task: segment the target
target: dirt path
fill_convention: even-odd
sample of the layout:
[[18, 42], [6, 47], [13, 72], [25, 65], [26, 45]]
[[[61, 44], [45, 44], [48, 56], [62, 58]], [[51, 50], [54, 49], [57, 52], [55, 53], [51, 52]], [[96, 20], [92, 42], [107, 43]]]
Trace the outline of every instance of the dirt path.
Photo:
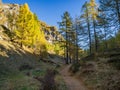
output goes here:
[[65, 66], [63, 69], [62, 68], [60, 72], [68, 88], [68, 90], [88, 90], [83, 84], [82, 82], [73, 76], [71, 76], [68, 70], [69, 70], [70, 65], [67, 65], [69, 66]]

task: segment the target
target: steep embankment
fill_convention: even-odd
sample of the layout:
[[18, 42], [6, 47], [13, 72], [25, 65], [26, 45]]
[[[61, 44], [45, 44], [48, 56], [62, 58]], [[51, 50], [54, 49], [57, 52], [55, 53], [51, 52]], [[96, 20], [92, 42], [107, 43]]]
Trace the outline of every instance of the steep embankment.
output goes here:
[[82, 61], [81, 59], [81, 64], [79, 70], [76, 74], [76, 75], [78, 78], [81, 77], [83, 78], [83, 80], [88, 87], [92, 89], [90, 90], [120, 90], [120, 59], [119, 61], [120, 56], [118, 55], [120, 55], [118, 51], [119, 51], [118, 49], [117, 53], [115, 49], [114, 51], [107, 52], [105, 55], [105, 53], [100, 55], [99, 53], [98, 56], [91, 55], [87, 57], [85, 57]]
[[[53, 55], [48, 54], [49, 51], [54, 53], [54, 51], [58, 52], [58, 49], [54, 49], [57, 45], [52, 44], [55, 39], [56, 35], [57, 35], [60, 40], [61, 35], [58, 35], [56, 27], [50, 26], [38, 20], [36, 15], [31, 12], [27, 3], [23, 5], [13, 4], [4, 4], [0, 3], [0, 13], [1, 11], [0, 20], [1, 20], [0, 25], [0, 90], [39, 90], [44, 87], [45, 83], [43, 82], [49, 81], [46, 83], [52, 84], [50, 83], [55, 84], [55, 88], [59, 89], [64, 88], [65, 85], [64, 85], [62, 80], [59, 75], [53, 75], [52, 71], [56, 70], [59, 65], [56, 63], [59, 63], [60, 57]], [[52, 76], [51, 76], [49, 80], [49, 75], [45, 75], [50, 72]], [[35, 54], [37, 51], [37, 55]], [[51, 85], [49, 85], [52, 89]], [[34, 51], [33, 49], [34, 46]], [[58, 83], [60, 82], [61, 84]]]
[[[43, 80], [49, 77], [46, 77], [46, 74], [48, 69], [52, 70], [56, 70], [57, 68], [57, 63], [58, 61], [54, 59], [57, 59], [57, 56], [52, 55], [48, 55], [50, 56], [47, 60], [51, 61], [49, 62], [45, 62], [41, 60], [40, 61], [39, 55], [35, 55], [32, 49], [28, 48], [24, 48], [24, 50], [18, 45], [6, 40], [0, 40], [0, 90], [38, 90], [44, 87], [40, 85], [43, 85], [42, 82], [34, 78], [34, 77], [38, 77], [42, 79]], [[55, 86], [59, 89], [57, 90], [61, 90], [61, 87], [64, 90], [65, 90], [66, 87], [63, 81], [59, 75], [56, 75], [54, 78], [55, 82]], [[60, 57], [59, 60], [61, 60]], [[54, 60], [51, 60], [52, 59]], [[52, 62], [54, 63], [51, 63]]]
[[14, 45], [12, 44], [14, 43], [10, 42], [4, 40], [0, 40], [0, 90], [18, 90], [19, 87], [19, 90], [24, 89], [22, 88], [27, 88], [27, 90], [33, 88], [37, 89], [38, 88], [40, 87], [38, 82], [31, 77], [29, 77], [28, 78], [27, 73], [33, 73], [32, 70], [34, 70], [38, 68], [39, 71], [40, 67], [40, 64], [38, 63], [39, 57], [34, 55], [32, 50], [26, 49], [27, 50], [22, 50], [18, 45]]

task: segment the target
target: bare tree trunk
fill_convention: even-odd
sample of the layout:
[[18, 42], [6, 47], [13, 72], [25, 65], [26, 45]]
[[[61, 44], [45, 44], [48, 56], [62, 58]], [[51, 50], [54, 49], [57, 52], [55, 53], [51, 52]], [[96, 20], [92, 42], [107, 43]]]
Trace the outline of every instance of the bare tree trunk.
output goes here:
[[77, 33], [78, 35], [78, 30], [77, 23], [76, 21], [76, 63], [78, 63], [78, 36]]
[[96, 27], [95, 20], [93, 20], [93, 22], [94, 34], [95, 46], [95, 54], [98, 50], [98, 43], [97, 36]]
[[92, 51], [92, 46], [90, 45], [92, 45], [91, 41], [91, 37], [90, 24], [89, 17], [88, 8], [86, 6], [87, 16], [87, 20], [86, 18], [87, 22], [87, 26], [89, 35], [89, 48], [90, 50], [89, 52], [91, 55]]
[[[68, 53], [69, 51], [68, 48], [69, 50], [68, 45], [68, 30], [67, 30], [66, 31], [66, 64], [68, 64], [68, 60], [69, 54]], [[67, 26], [66, 28], [67, 29]]]

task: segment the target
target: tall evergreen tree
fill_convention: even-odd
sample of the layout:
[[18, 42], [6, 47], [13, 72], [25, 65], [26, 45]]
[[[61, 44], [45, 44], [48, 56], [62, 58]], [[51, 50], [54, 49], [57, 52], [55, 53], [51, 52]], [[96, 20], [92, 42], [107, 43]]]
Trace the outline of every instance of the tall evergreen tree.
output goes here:
[[91, 18], [93, 25], [94, 34], [95, 48], [95, 52], [99, 51], [98, 50], [98, 40], [96, 28], [96, 25], [98, 13], [97, 5], [95, 1], [96, 0], [90, 0], [89, 5], [89, 10]]
[[81, 29], [83, 29], [81, 25], [80, 19], [77, 17], [76, 16], [75, 23], [75, 40], [74, 38], [75, 42], [75, 52], [76, 50], [75, 54], [76, 58], [76, 63], [78, 63], [79, 55], [79, 34]]
[[112, 28], [114, 27], [114, 31], [113, 32], [117, 33], [117, 32], [120, 28], [120, 0], [99, 0], [100, 4], [100, 9], [105, 13], [106, 17], [106, 19], [107, 19], [109, 23]]
[[90, 51], [89, 52], [91, 55], [92, 51], [92, 45], [91, 47], [92, 43], [91, 35], [90, 24], [90, 13], [89, 15], [90, 11], [89, 10], [89, 6], [88, 2], [85, 2], [85, 3], [82, 7], [83, 14], [81, 16], [81, 21], [84, 22], [82, 25], [84, 27], [84, 31], [87, 26], [88, 35], [89, 39], [89, 49]]
[[69, 62], [69, 57], [70, 59], [69, 54], [69, 40], [70, 42], [69, 34], [70, 30], [71, 32], [72, 24], [72, 20], [69, 13], [67, 11], [63, 14], [62, 19], [62, 20], [63, 21], [59, 22], [60, 30], [60, 32], [64, 37], [66, 41], [65, 44], [66, 52], [65, 50], [66, 58], [66, 64], [70, 63]]
[[116, 40], [119, 39], [119, 34], [117, 34], [118, 32], [119, 30], [120, 32], [120, 0], [99, 0], [100, 4], [100, 9], [104, 14], [105, 18], [104, 16], [104, 20], [108, 22], [107, 26], [108, 24], [107, 30], [111, 31], [112, 33], [111, 37], [112, 35], [113, 37], [112, 38], [116, 36], [117, 35], [117, 39], [116, 38], [114, 45], [115, 43], [114, 47], [119, 46], [119, 40]]

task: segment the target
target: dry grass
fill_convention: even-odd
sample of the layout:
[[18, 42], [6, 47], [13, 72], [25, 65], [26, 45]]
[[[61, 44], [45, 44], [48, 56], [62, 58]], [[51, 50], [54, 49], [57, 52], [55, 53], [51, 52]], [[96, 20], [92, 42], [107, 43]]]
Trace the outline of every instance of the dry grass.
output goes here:
[[91, 90], [120, 90], [120, 80], [119, 75], [120, 77], [120, 71], [115, 68], [108, 63], [107, 62], [108, 59], [103, 58], [99, 58], [99, 60], [88, 60], [87, 62], [87, 60], [83, 63], [82, 64], [81, 68], [80, 66], [80, 70], [77, 74], [78, 77], [82, 77], [84, 81], [89, 88], [91, 88]]
[[0, 48], [3, 48], [7, 50], [11, 50], [11, 49], [15, 50], [15, 46], [12, 45], [11, 42], [8, 42], [4, 40], [0, 40]]
[[[24, 47], [22, 50], [18, 45], [11, 42], [0, 40], [0, 90], [40, 90], [41, 86], [41, 83], [34, 79], [33, 77], [38, 76], [42, 78], [44, 77], [47, 69], [56, 69], [56, 64], [46, 63], [41, 60], [40, 60], [39, 56], [34, 54], [33, 49], [31, 49]], [[57, 84], [59, 88], [63, 88], [66, 86], [62, 83], [63, 81], [61, 79], [57, 80]], [[61, 60], [58, 57], [53, 55], [53, 56], [54, 57], [49, 59], [56, 62], [54, 63], [59, 63], [56, 61]], [[61, 90], [67, 90], [65, 89], [58, 89]], [[21, 69], [22, 67], [22, 71]]]

